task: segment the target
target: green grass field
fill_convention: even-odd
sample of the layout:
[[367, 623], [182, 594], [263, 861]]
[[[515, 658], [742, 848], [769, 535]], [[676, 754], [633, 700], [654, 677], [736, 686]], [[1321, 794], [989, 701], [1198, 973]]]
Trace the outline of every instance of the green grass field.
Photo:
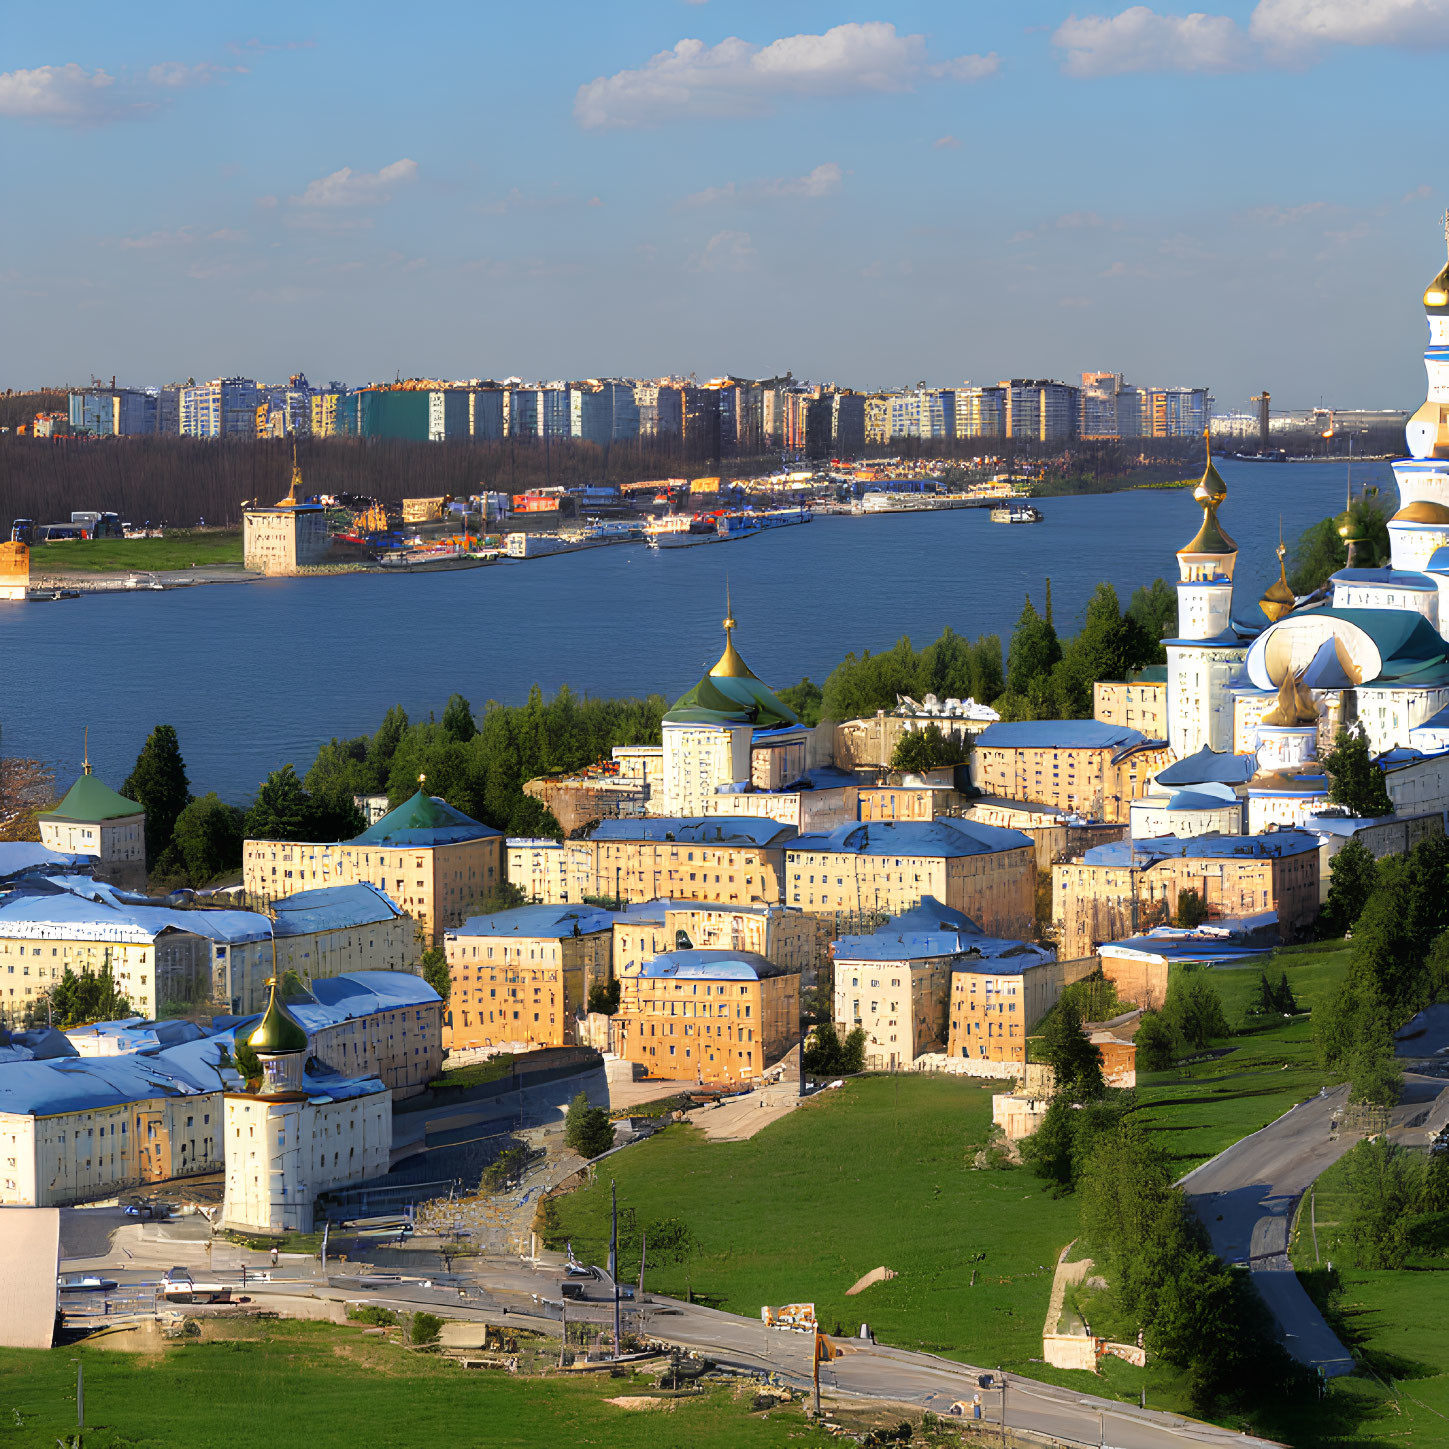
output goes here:
[[708, 1449], [806, 1449], [831, 1442], [809, 1426], [796, 1405], [751, 1414], [749, 1390], [739, 1397], [726, 1387], [655, 1409], [628, 1410], [606, 1402], [612, 1397], [650, 1394], [655, 1378], [610, 1379], [606, 1374], [531, 1380], [497, 1371], [468, 1371], [435, 1357], [415, 1355], [353, 1329], [302, 1323], [205, 1325], [208, 1341], [168, 1346], [159, 1353], [133, 1354], [86, 1348], [43, 1352], [0, 1351], [0, 1443], [47, 1449], [75, 1432], [75, 1358], [83, 1365], [87, 1424], [85, 1449], [212, 1449], [231, 1444], [265, 1443], [275, 1449], [413, 1449], [423, 1445], [482, 1444], [493, 1446], [590, 1445], [605, 1449], [673, 1449], [682, 1444]]
[[81, 540], [38, 545], [30, 553], [32, 575], [63, 573], [78, 574], [185, 569], [194, 566], [242, 564], [242, 537], [240, 529], [213, 529], [193, 531], [174, 531], [162, 538]]
[[1247, 965], [1214, 969], [1209, 978], [1222, 999], [1226, 1017], [1237, 1033], [1213, 1058], [1155, 1073], [1138, 1073], [1138, 1096], [1143, 1105], [1142, 1116], [1183, 1173], [1266, 1125], [1329, 1083], [1329, 1076], [1316, 1064], [1310, 1017], [1244, 1025], [1246, 1009], [1258, 999], [1260, 973], [1266, 972], [1274, 984], [1285, 971], [1300, 1006], [1310, 1010], [1337, 990], [1348, 967], [1349, 947], [1338, 943], [1285, 949]]
[[1294, 1265], [1307, 1282], [1324, 1275], [1330, 1262], [1337, 1271], [1340, 1287], [1330, 1300], [1330, 1315], [1341, 1337], [1373, 1372], [1360, 1377], [1336, 1381], [1332, 1389], [1385, 1441], [1449, 1442], [1449, 1341], [1441, 1327], [1449, 1318], [1449, 1274], [1441, 1260], [1422, 1259], [1401, 1270], [1364, 1270], [1347, 1266], [1342, 1230], [1346, 1214], [1345, 1172], [1341, 1161], [1322, 1175], [1299, 1212], [1292, 1249]]
[[[839, 1091], [820, 1094], [746, 1143], [710, 1143], [693, 1127], [675, 1126], [610, 1161], [594, 1186], [559, 1200], [560, 1218], [578, 1253], [601, 1263], [607, 1246], [610, 1177], [618, 1181], [620, 1210], [633, 1209], [641, 1223], [674, 1216], [688, 1224], [702, 1247], [691, 1262], [651, 1271], [648, 1286], [682, 1296], [689, 1287], [730, 1311], [756, 1317], [761, 1305], [812, 1301], [826, 1330], [869, 1322], [884, 1342], [994, 1363], [1014, 1363], [1038, 1356], [1056, 1255], [1076, 1231], [1076, 1203], [1049, 1197], [1028, 1169], [974, 1169], [974, 1152], [988, 1135], [992, 1086], [961, 1079], [903, 1077], [855, 1079]], [[900, 1274], [849, 1299], [844, 1292], [862, 1275], [881, 1265]]]

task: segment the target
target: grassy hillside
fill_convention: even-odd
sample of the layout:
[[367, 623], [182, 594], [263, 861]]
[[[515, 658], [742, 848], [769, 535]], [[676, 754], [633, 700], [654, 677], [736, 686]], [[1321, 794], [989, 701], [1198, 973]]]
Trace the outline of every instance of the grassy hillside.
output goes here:
[[239, 528], [168, 532], [163, 538], [78, 540], [39, 545], [31, 550], [32, 575], [63, 573], [89, 574], [110, 572], [175, 570], [207, 565], [242, 564], [242, 536]]

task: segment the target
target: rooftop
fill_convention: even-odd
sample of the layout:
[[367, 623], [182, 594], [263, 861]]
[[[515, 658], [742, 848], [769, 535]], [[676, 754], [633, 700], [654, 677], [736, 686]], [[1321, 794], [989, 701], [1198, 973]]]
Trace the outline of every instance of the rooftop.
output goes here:
[[1151, 866], [1159, 860], [1173, 857], [1197, 859], [1274, 858], [1298, 855], [1319, 849], [1320, 843], [1316, 836], [1305, 831], [1289, 829], [1255, 835], [1228, 835], [1212, 833], [1189, 837], [1164, 836], [1146, 839], [1118, 841], [1090, 848], [1082, 857], [1084, 863], [1096, 866]]
[[792, 840], [796, 833], [794, 828], [767, 818], [720, 816], [697, 816], [693, 817], [642, 817], [601, 821], [592, 833], [591, 839], [605, 841], [638, 841], [671, 842], [694, 845], [779, 846]]
[[71, 821], [85, 823], [97, 823], [144, 814], [144, 807], [137, 802], [123, 797], [107, 785], [87, 767], [86, 771], [77, 779], [65, 796], [54, 809], [41, 814], [38, 818], [45, 821]]
[[1145, 744], [1147, 737], [1137, 730], [1093, 720], [1039, 720], [990, 724], [976, 738], [976, 748], [1046, 748], [1059, 749], [1082, 748], [1119, 749]]
[[724, 652], [711, 670], [675, 702], [663, 718], [666, 724], [727, 726], [748, 724], [758, 729], [800, 727], [798, 717], [751, 671], [734, 645], [732, 634], [736, 627], [727, 600], [727, 616], [724, 622], [726, 641]]
[[468, 937], [506, 937], [560, 939], [611, 930], [616, 918], [612, 911], [589, 905], [536, 904], [491, 914], [470, 917], [461, 925], [446, 932], [447, 938]]
[[1171, 764], [1157, 773], [1154, 780], [1158, 785], [1177, 787], [1208, 783], [1237, 784], [1247, 782], [1258, 769], [1256, 753], [1239, 755], [1213, 751], [1205, 744], [1199, 751]]
[[276, 900], [271, 907], [276, 912], [275, 931], [281, 937], [368, 925], [396, 919], [402, 914], [386, 894], [367, 882], [350, 885], [327, 887], [304, 891]]
[[1034, 847], [1030, 836], [1020, 831], [986, 825], [958, 817], [945, 817], [929, 822], [881, 822], [846, 824], [827, 834], [801, 835], [788, 844], [787, 851], [791, 856], [803, 853], [846, 853], [876, 856], [900, 856], [952, 858]]
[[398, 847], [430, 847], [501, 835], [500, 832], [469, 817], [437, 797], [427, 795], [421, 789], [355, 838], [351, 843]]
[[639, 973], [641, 977], [653, 979], [749, 981], [787, 974], [784, 970], [757, 953], [710, 949], [692, 949], [664, 953], [643, 964]]

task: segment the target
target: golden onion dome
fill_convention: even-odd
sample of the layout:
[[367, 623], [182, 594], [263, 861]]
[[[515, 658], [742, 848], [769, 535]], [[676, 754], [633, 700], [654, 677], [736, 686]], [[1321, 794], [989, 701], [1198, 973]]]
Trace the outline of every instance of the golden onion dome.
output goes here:
[[1426, 500], [1417, 500], [1402, 507], [1392, 517], [1391, 522], [1420, 524], [1449, 525], [1449, 507]]
[[1273, 582], [1265, 592], [1260, 601], [1260, 608], [1272, 624], [1276, 623], [1296, 606], [1297, 598], [1287, 580], [1284, 560], [1286, 553], [1284, 546], [1280, 543], [1277, 551], [1280, 564], [1280, 575], [1278, 580]]
[[1227, 488], [1214, 464], [1209, 460], [1204, 475], [1194, 489], [1193, 497], [1202, 505], [1210, 500], [1215, 503], [1220, 503], [1227, 496]]
[[1424, 293], [1423, 302], [1426, 312], [1432, 315], [1449, 315], [1449, 263], [1436, 276]]
[[727, 599], [726, 616], [722, 623], [726, 636], [726, 646], [720, 658], [709, 672], [712, 677], [746, 678], [757, 678], [745, 662], [733, 643], [733, 632], [737, 626], [733, 616], [727, 583]]
[[1178, 552], [1182, 555], [1196, 555], [1200, 554], [1219, 555], [1236, 553], [1237, 545], [1219, 524], [1216, 515], [1216, 502], [1210, 499], [1204, 506], [1204, 517], [1202, 525], [1193, 539]]
[[268, 1005], [261, 1021], [247, 1039], [248, 1045], [259, 1054], [276, 1055], [305, 1052], [308, 1047], [308, 1036], [306, 1030], [280, 999], [277, 978], [273, 977], [267, 981], [270, 991]]

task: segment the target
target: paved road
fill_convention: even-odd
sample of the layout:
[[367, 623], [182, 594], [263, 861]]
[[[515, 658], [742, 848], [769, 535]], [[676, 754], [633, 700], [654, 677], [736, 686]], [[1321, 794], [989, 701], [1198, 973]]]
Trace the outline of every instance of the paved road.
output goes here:
[[[224, 1265], [220, 1245], [209, 1277], [234, 1284], [237, 1292], [286, 1312], [301, 1312], [320, 1303], [367, 1302], [408, 1311], [426, 1307], [452, 1319], [558, 1332], [560, 1267], [508, 1258], [464, 1259], [468, 1271], [447, 1284], [411, 1277], [364, 1288], [354, 1265], [336, 1266], [324, 1277], [316, 1260], [288, 1256], [266, 1282], [251, 1276], [243, 1290], [239, 1270]], [[1197, 1449], [1201, 1446], [1266, 1446], [1270, 1443], [1169, 1414], [1142, 1410], [1011, 1375], [1006, 1394], [1007, 1424], [1080, 1445], [1108, 1445], [1118, 1449]], [[981, 1394], [985, 1419], [1000, 1423], [1001, 1392], [979, 1390], [978, 1375], [989, 1370], [855, 1340], [835, 1340], [845, 1351], [821, 1372], [825, 1396], [905, 1403], [948, 1415], [953, 1403]], [[802, 1387], [811, 1381], [811, 1337], [767, 1328], [759, 1321], [652, 1294], [639, 1301], [641, 1331], [653, 1339], [704, 1352], [723, 1363], [777, 1375]], [[65, 1271], [102, 1270], [119, 1281], [111, 1313], [149, 1312], [148, 1299], [160, 1276], [156, 1267], [116, 1253], [114, 1243], [107, 1255], [115, 1262], [79, 1257], [64, 1262]], [[607, 1323], [613, 1315], [608, 1284], [592, 1283], [593, 1302], [568, 1304], [569, 1322]], [[145, 1244], [145, 1257], [170, 1251], [178, 1262], [199, 1254], [195, 1245]], [[227, 1246], [224, 1253], [261, 1267], [262, 1256]], [[100, 1298], [86, 1306], [98, 1322], [106, 1321]], [[185, 1311], [205, 1315], [205, 1307], [188, 1307]]]
[[[1355, 1372], [1353, 1358], [1329, 1327], [1300, 1284], [1288, 1255], [1288, 1239], [1296, 1204], [1315, 1179], [1362, 1139], [1363, 1133], [1338, 1131], [1333, 1126], [1346, 1104], [1347, 1088], [1343, 1085], [1295, 1107], [1269, 1126], [1243, 1139], [1184, 1177], [1181, 1183], [1209, 1232], [1214, 1250], [1227, 1262], [1246, 1265], [1280, 1328], [1286, 1347], [1298, 1360], [1330, 1377]], [[1423, 1119], [1439, 1120], [1449, 1104], [1443, 1081], [1409, 1075], [1403, 1101], [1391, 1117], [1394, 1138], [1422, 1140]]]

